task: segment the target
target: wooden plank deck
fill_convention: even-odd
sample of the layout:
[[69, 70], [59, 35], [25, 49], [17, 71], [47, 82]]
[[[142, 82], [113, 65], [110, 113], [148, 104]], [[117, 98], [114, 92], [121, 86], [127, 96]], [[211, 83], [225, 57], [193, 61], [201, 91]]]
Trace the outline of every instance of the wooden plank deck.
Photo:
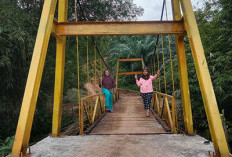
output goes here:
[[156, 134], [167, 133], [151, 113], [150, 117], [146, 117], [146, 112], [143, 108], [143, 104], [140, 96], [136, 96], [132, 95], [128, 96], [129, 95], [126, 96], [121, 96], [120, 99], [114, 107], [112, 113], [107, 113], [105, 117], [97, 125], [92, 131], [90, 134], [95, 135], [117, 135], [126, 134], [130, 135], [137, 134]]

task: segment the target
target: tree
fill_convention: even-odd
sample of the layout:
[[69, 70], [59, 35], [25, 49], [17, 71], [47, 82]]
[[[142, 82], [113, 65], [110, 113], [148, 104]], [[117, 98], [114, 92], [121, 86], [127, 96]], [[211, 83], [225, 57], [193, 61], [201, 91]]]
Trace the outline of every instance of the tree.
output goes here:
[[[43, 0], [19, 0], [15, 1], [9, 0], [0, 0], [0, 25], [0, 70], [1, 74], [0, 78], [1, 84], [0, 94], [1, 92], [0, 103], [0, 119], [4, 119], [0, 123], [1, 126], [0, 131], [0, 139], [5, 139], [5, 137], [13, 135], [15, 133], [17, 122], [22, 100], [29, 68], [40, 18], [43, 5]], [[51, 131], [52, 113], [51, 106], [53, 101], [55, 61], [55, 39], [51, 37], [49, 45], [39, 94], [37, 104], [31, 137], [32, 141], [39, 139]], [[133, 1], [114, 0], [106, 1], [98, 1], [84, 0], [80, 2], [83, 8], [84, 13], [88, 21], [126, 20], [132, 20], [143, 13], [143, 9], [133, 4]], [[66, 94], [67, 90], [77, 86], [76, 53], [76, 43], [74, 37], [69, 37], [67, 41], [66, 63], [65, 76], [64, 95]], [[85, 63], [86, 43], [86, 37], [80, 37], [79, 43], [80, 53], [81, 53], [80, 60], [83, 67]], [[69, 8], [68, 17], [69, 21], [74, 21], [74, 1], [69, 1]], [[106, 37], [96, 38], [97, 44], [108, 44], [108, 38]], [[78, 17], [79, 21], [83, 21], [83, 19], [79, 6], [78, 8]], [[85, 71], [81, 71], [81, 81], [84, 82], [85, 75]], [[90, 45], [91, 57], [93, 57], [93, 44], [89, 41]], [[103, 45], [99, 46], [100, 51], [107, 51]], [[57, 19], [57, 11], [55, 16]]]

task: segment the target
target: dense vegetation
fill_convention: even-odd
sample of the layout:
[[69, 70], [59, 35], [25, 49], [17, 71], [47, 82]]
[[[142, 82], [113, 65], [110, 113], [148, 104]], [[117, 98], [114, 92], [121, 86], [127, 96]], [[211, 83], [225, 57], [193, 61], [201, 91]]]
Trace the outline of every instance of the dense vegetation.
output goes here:
[[[228, 132], [230, 144], [232, 146], [232, 108], [230, 104], [232, 103], [232, 90], [231, 86], [229, 86], [232, 82], [232, 45], [231, 40], [232, 42], [231, 34], [232, 36], [232, 17], [230, 16], [232, 13], [232, 2], [229, 0], [218, 0], [210, 2], [206, 2], [203, 10], [196, 10], [196, 17], [198, 22], [199, 28], [201, 35], [210, 72], [218, 104], [221, 114], [224, 109], [224, 114], [228, 128]], [[192, 103], [193, 104], [194, 118], [195, 128], [205, 136], [209, 138], [209, 132], [207, 128], [207, 123], [202, 121], [202, 119], [206, 119], [204, 114], [202, 114], [203, 109], [201, 97], [197, 97], [200, 93], [199, 88], [196, 88], [194, 85], [197, 81], [193, 79], [190, 79]], [[193, 72], [192, 76], [196, 75]], [[199, 111], [194, 111], [195, 108]], [[191, 76], [191, 70], [190, 72], [190, 78]]]
[[[0, 0], [0, 41], [0, 87], [0, 120], [1, 118], [0, 127], [0, 147], [4, 145], [11, 145], [13, 138], [6, 138], [14, 135], [16, 128], [24, 90], [31, 59], [43, 2], [43, 0], [22, 0], [18, 1], [4, 0]], [[205, 2], [204, 8], [195, 12], [199, 27], [211, 76], [213, 83], [219, 107], [220, 113], [224, 109], [225, 122], [228, 127], [229, 142], [232, 146], [232, 112], [231, 108], [232, 98], [232, 87], [228, 85], [232, 84], [232, 16], [232, 1], [228, 0], [213, 0], [215, 1]], [[108, 63], [114, 72], [116, 67], [115, 64], [118, 57], [138, 57], [143, 56], [146, 65], [150, 65], [154, 47], [155, 49], [156, 36], [122, 36], [120, 37], [95, 37], [99, 49], [103, 56], [107, 58]], [[52, 112], [51, 108], [53, 100], [55, 60], [55, 39], [51, 37], [45, 64], [33, 125], [31, 137], [31, 142], [39, 140], [46, 135], [51, 132]], [[137, 6], [131, 1], [116, 0], [104, 1], [81, 0], [87, 21], [134, 20], [143, 13], [143, 9]], [[209, 130], [195, 70], [187, 37], [186, 40], [186, 49], [189, 77], [191, 100], [193, 111], [194, 128], [198, 134], [210, 139]], [[76, 43], [74, 37], [68, 37], [67, 41], [64, 90], [64, 100], [73, 103], [77, 102], [77, 96], [72, 95], [77, 87], [77, 70]], [[80, 37], [79, 46], [80, 51], [81, 77], [81, 86], [82, 94], [84, 94], [84, 83], [86, 79], [86, 74], [85, 70], [86, 64], [86, 41], [89, 40], [89, 47], [90, 59], [93, 59], [93, 45], [90, 38]], [[164, 49], [166, 61], [167, 82], [170, 95], [172, 93], [170, 65], [167, 36], [164, 36]], [[176, 91], [179, 91], [179, 84], [177, 60], [174, 37], [171, 35], [171, 44], [174, 66]], [[121, 77], [120, 87], [138, 90], [134, 83], [133, 77], [125, 75], [126, 79]], [[74, 1], [69, 1], [69, 6], [68, 21], [74, 21]], [[121, 70], [137, 70], [141, 68], [141, 64], [124, 64]], [[69, 125], [74, 120], [69, 117], [63, 117], [63, 126]], [[159, 49], [160, 61], [162, 65], [162, 51]], [[78, 18], [81, 22], [84, 18], [79, 14]], [[9, 147], [5, 147], [5, 150], [9, 151]], [[79, 6], [77, 11], [80, 12]], [[162, 85], [162, 92], [164, 90]]]

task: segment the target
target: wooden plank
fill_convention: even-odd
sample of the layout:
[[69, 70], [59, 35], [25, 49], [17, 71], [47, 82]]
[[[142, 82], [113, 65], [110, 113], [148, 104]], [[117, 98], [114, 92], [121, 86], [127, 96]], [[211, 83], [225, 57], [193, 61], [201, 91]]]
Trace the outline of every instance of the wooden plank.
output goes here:
[[85, 134], [89, 134], [94, 128], [103, 118], [107, 113], [108, 112], [104, 112], [104, 113], [100, 115], [98, 119], [96, 120], [86, 129]]
[[122, 21], [118, 22], [63, 22], [55, 23], [54, 21], [54, 26], [52, 31], [62, 36], [77, 36], [106, 35], [146, 35], [167, 34], [185, 34], [185, 29], [182, 21], [135, 21], [127, 22]]
[[152, 114], [153, 114], [156, 119], [163, 127], [166, 132], [171, 132], [171, 129], [161, 117], [160, 119], [160, 117], [157, 113], [153, 112], [155, 111], [151, 109]]
[[142, 71], [134, 71], [132, 72], [120, 72], [117, 74], [122, 75], [131, 75], [142, 74]]
[[118, 134], [130, 134], [128, 135], [137, 134], [151, 134], [162, 133], [166, 133], [165, 131], [152, 114], [151, 113], [150, 117], [146, 117], [146, 113], [143, 106], [141, 98], [139, 95], [134, 96], [130, 96], [126, 95], [127, 96], [122, 96], [118, 102], [113, 108], [113, 112], [106, 114], [106, 115], [96, 127], [92, 130], [91, 135], [96, 134], [103, 134], [107, 135]]

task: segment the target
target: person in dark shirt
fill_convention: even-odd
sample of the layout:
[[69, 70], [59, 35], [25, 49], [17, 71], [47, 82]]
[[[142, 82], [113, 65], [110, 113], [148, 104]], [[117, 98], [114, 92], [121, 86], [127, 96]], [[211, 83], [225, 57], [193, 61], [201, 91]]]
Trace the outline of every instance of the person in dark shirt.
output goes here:
[[105, 102], [106, 110], [110, 112], [112, 111], [113, 101], [113, 89], [116, 85], [115, 86], [115, 81], [111, 75], [110, 74], [109, 70], [105, 70], [104, 73], [102, 80], [102, 92], [104, 93], [105, 97]]

